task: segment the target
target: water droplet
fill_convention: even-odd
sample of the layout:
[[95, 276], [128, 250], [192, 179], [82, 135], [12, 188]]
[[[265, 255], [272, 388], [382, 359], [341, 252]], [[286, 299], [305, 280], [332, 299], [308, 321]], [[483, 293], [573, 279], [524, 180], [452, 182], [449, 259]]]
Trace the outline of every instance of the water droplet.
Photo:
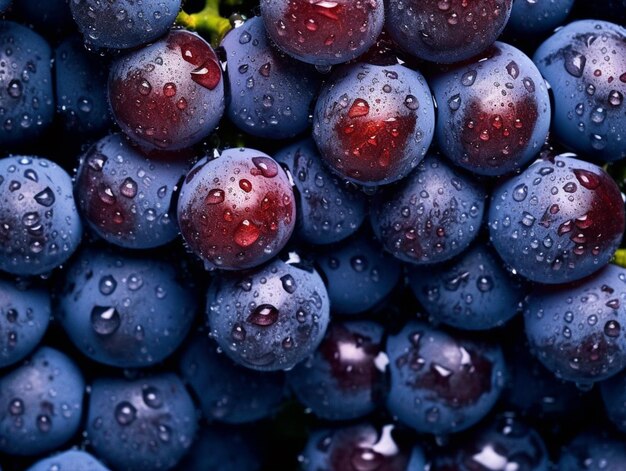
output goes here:
[[246, 44], [250, 42], [252, 38], [249, 32], [245, 31], [240, 35], [239, 39], [239, 43], [242, 44]]
[[98, 335], [107, 336], [114, 334], [120, 326], [121, 322], [121, 318], [115, 307], [107, 306], [95, 306], [91, 312], [91, 324], [93, 329]]
[[[253, 156], [252, 161], [256, 168], [264, 177], [268, 178], [272, 178], [278, 175], [279, 168], [276, 162], [272, 159], [268, 157], [262, 156], [254, 157]], [[253, 172], [251, 173], [254, 175], [257, 173]]]
[[24, 171], [24, 177], [34, 182], [38, 182], [38, 175], [35, 171], [31, 169], [28, 169]]
[[587, 189], [592, 190], [596, 189], [600, 185], [601, 181], [599, 177], [594, 173], [584, 169], [574, 169], [573, 171], [577, 179], [581, 185]]
[[462, 75], [461, 80], [461, 84], [465, 86], [472, 86], [475, 82], [477, 75], [477, 71], [475, 70], [470, 70]]
[[139, 82], [138, 86], [138, 90], [140, 94], [146, 96], [150, 94], [152, 90], [152, 86], [151, 85], [147, 80], [143, 79]]
[[127, 177], [120, 186], [120, 193], [124, 196], [128, 198], [133, 198], [136, 196], [138, 189], [137, 183], [131, 178]]
[[350, 262], [351, 266], [355, 271], [360, 273], [365, 271], [368, 267], [368, 263], [367, 258], [366, 258], [362, 256], [355, 256], [351, 258]]
[[620, 325], [617, 321], [613, 320], [609, 320], [604, 326], [604, 333], [609, 337], [619, 337], [621, 329]]
[[137, 411], [135, 407], [131, 403], [124, 401], [118, 404], [115, 408], [114, 415], [117, 422], [121, 425], [125, 426], [131, 424], [135, 420]]
[[213, 59], [209, 59], [199, 67], [191, 71], [191, 77], [194, 82], [201, 86], [210, 90], [215, 89], [221, 80], [221, 70], [219, 65]]
[[47, 415], [43, 414], [38, 416], [36, 420], [37, 426], [38, 429], [42, 432], [47, 432], [51, 429], [52, 425], [50, 417]]
[[244, 247], [248, 247], [258, 240], [260, 236], [260, 232], [257, 226], [249, 220], [245, 218], [245, 220], [241, 222], [235, 231], [234, 236], [234, 240], [239, 246]]
[[142, 390], [142, 397], [145, 404], [152, 409], [157, 409], [163, 406], [163, 400], [162, 395], [159, 389], [153, 386], [145, 386]]
[[158, 436], [161, 441], [166, 443], [170, 441], [171, 437], [171, 430], [168, 426], [163, 424], [159, 424], [157, 428], [158, 430]]
[[528, 193], [528, 189], [527, 185], [524, 184], [520, 184], [514, 188], [512, 195], [513, 199], [518, 202], [524, 201], [526, 198]]
[[294, 278], [290, 274], [286, 274], [288, 275], [285, 275], [280, 278], [282, 285], [283, 288], [287, 293], [292, 294], [296, 291], [297, 286]]
[[623, 97], [622, 93], [616, 90], [612, 90], [609, 94], [609, 96], [608, 100], [611, 105], [616, 107], [621, 105], [623, 101]]
[[22, 400], [18, 398], [15, 398], [10, 401], [8, 409], [9, 413], [14, 416], [22, 415], [24, 412], [24, 404]]
[[52, 206], [55, 202], [55, 197], [54, 192], [49, 188], [51, 187], [46, 187], [45, 189], [38, 193], [34, 196], [35, 201], [44, 207], [48, 207]]
[[104, 295], [108, 295], [112, 294], [115, 290], [117, 286], [117, 282], [112, 275], [107, 275], [100, 278], [99, 287], [100, 292]]
[[274, 324], [278, 320], [279, 310], [272, 305], [268, 304], [262, 304], [254, 309], [254, 310], [248, 317], [246, 321], [252, 324], [263, 327], [270, 326]]
[[248, 193], [252, 191], [252, 185], [250, 181], [246, 179], [241, 179], [239, 182], [239, 186], [244, 192]]
[[506, 69], [508, 73], [513, 79], [517, 79], [519, 75], [519, 68], [518, 64], [514, 61], [512, 61], [507, 64]]
[[128, 276], [126, 285], [127, 283], [127, 285], [130, 291], [135, 291], [139, 289], [143, 286], [143, 280], [141, 276], [137, 274], [133, 273]]
[[264, 77], [269, 77], [271, 73], [271, 64], [272, 63], [268, 62], [264, 64], [259, 68], [259, 73]]
[[564, 53], [564, 65], [567, 72], [571, 75], [578, 78], [582, 76], [586, 63], [586, 57], [578, 52], [573, 50], [566, 50]]
[[171, 82], [167, 82], [163, 87], [163, 92], [164, 96], [168, 97], [172, 97], [176, 95], [177, 89], [176, 85]]
[[351, 118], [355, 118], [359, 117], [368, 116], [370, 108], [368, 102], [362, 99], [356, 99], [353, 103], [348, 112], [348, 116]]
[[224, 201], [225, 197], [225, 193], [223, 190], [219, 189], [213, 189], [211, 190], [210, 190], [206, 198], [205, 199], [205, 203], [209, 205], [213, 205], [222, 203]]
[[453, 96], [448, 100], [448, 104], [449, 108], [453, 111], [457, 111], [460, 108], [461, 104], [461, 98], [459, 94], [457, 94]]
[[482, 292], [486, 292], [490, 291], [493, 287], [493, 281], [491, 277], [487, 276], [480, 276], [477, 280], [477, 288]]
[[18, 80], [14, 79], [9, 82], [7, 89], [7, 93], [13, 98], [17, 98], [21, 97], [23, 91], [23, 87], [22, 83]]

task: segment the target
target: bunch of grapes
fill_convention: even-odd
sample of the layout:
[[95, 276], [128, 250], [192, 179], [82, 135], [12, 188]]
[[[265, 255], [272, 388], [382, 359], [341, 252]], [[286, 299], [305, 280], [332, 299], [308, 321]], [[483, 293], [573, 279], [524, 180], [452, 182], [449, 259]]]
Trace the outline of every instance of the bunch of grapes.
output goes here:
[[22, 0], [0, 0], [0, 471], [266, 471], [617, 471], [626, 470], [626, 214], [626, 0], [539, 0]]

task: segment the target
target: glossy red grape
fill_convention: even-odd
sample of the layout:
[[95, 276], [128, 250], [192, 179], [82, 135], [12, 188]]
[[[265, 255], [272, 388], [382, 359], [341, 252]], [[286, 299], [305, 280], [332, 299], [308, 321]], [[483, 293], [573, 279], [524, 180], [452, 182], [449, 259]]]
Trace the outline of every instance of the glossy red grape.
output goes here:
[[430, 83], [438, 104], [436, 138], [442, 152], [456, 164], [480, 175], [502, 175], [524, 166], [539, 153], [549, 131], [551, 110], [548, 92], [539, 70], [525, 54], [508, 44], [498, 42], [482, 54], [460, 64], [456, 64], [435, 75]]
[[376, 40], [382, 29], [384, 20], [383, 4], [382, 0], [262, 0], [260, 4], [263, 18], [269, 35], [280, 48], [292, 56], [304, 62], [325, 66], [346, 62], [357, 57], [368, 49]]
[[313, 137], [326, 164], [338, 174], [355, 182], [369, 186], [391, 183], [402, 178], [415, 168], [426, 153], [431, 142], [434, 130], [434, 109], [430, 91], [423, 76], [419, 73], [401, 65], [380, 66], [361, 63], [356, 63], [337, 70], [322, 89], [315, 108]]
[[120, 58], [113, 63], [110, 71], [108, 88], [111, 107], [115, 119], [124, 132], [140, 144], [147, 147], [171, 150], [189, 147], [206, 137], [217, 125], [224, 111], [224, 85], [220, 63], [211, 46], [199, 36], [188, 31], [174, 30], [164, 39]]
[[266, 154], [253, 149], [243, 148], [225, 150], [218, 159], [203, 159], [190, 170], [182, 186], [178, 204], [178, 217], [182, 235], [193, 252], [204, 260], [208, 267], [236, 270], [254, 267], [274, 257], [288, 241], [294, 228], [296, 211], [294, 195], [289, 179], [277, 162]]

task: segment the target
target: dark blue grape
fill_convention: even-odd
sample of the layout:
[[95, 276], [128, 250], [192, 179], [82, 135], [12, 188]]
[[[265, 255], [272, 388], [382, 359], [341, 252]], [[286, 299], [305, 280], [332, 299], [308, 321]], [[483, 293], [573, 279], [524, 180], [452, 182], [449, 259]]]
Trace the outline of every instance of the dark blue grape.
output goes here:
[[439, 63], [450, 63], [462, 61], [480, 53], [492, 45], [503, 30], [509, 18], [512, 6], [512, 0], [483, 0], [478, 2], [463, 0], [390, 0], [385, 3], [385, 28], [394, 41], [407, 52], [416, 57]]
[[369, 310], [384, 300], [398, 283], [402, 272], [402, 265], [398, 260], [383, 251], [380, 244], [368, 231], [358, 236], [349, 239], [337, 245], [321, 249], [316, 253], [315, 258], [327, 281], [328, 292], [333, 313], [350, 315], [359, 313]]
[[229, 102], [227, 106], [227, 112], [230, 119], [238, 128], [252, 135], [272, 139], [281, 139], [294, 136], [306, 130], [310, 123], [309, 117], [320, 80], [313, 66], [306, 66], [272, 47], [266, 35], [266, 31], [261, 17], [253, 17], [227, 35], [221, 43], [226, 52], [228, 68]]
[[52, 455], [37, 462], [27, 469], [27, 471], [109, 471], [109, 469], [102, 464], [94, 457], [90, 454], [84, 451], [78, 450], [71, 450]]
[[626, 296], [626, 270], [613, 265], [609, 265], [594, 276], [569, 285], [558, 286], [537, 286], [528, 297], [524, 314], [526, 331], [531, 348], [542, 363], [560, 378], [581, 383], [601, 381], [617, 373], [626, 366], [626, 338], [621, 330], [626, 324], [626, 305], [621, 304]]
[[366, 423], [360, 424], [313, 431], [309, 436], [301, 460], [301, 470], [306, 471], [364, 471], [368, 470], [401, 471], [420, 471], [425, 469], [426, 461], [423, 450], [417, 445], [410, 447], [394, 438], [394, 425], [388, 425], [378, 428]]
[[82, 235], [82, 226], [73, 196], [71, 179], [63, 169], [47, 159], [27, 156], [12, 156], [0, 160], [0, 269], [13, 274], [24, 275], [44, 274], [59, 266], [69, 258], [78, 246]]
[[179, 181], [183, 178], [190, 166], [186, 158], [177, 156], [166, 159], [150, 158], [139, 149], [131, 145], [122, 133], [107, 135], [92, 146], [82, 157], [76, 178], [75, 191], [80, 211], [84, 219], [95, 232], [109, 242], [123, 247], [143, 249], [163, 245], [173, 240], [179, 233], [175, 212], [176, 208], [174, 197]]
[[4, 12], [11, 7], [12, 1], [13, 0], [0, 0], [0, 12]]
[[111, 121], [109, 107], [107, 100], [107, 84], [108, 64], [102, 57], [91, 55], [85, 51], [83, 44], [79, 37], [72, 36], [59, 44], [55, 50], [54, 56], [55, 66], [55, 79], [57, 103], [57, 110], [66, 129], [73, 136], [96, 135], [101, 134], [111, 126]]
[[583, 20], [571, 23], [558, 31], [544, 42], [536, 51], [533, 58], [539, 69], [554, 90], [554, 134], [567, 146], [582, 154], [603, 161], [612, 161], [626, 158], [626, 112], [626, 29], [615, 24], [594, 20]]
[[0, 368], [13, 364], [21, 360], [31, 352], [39, 343], [47, 329], [51, 312], [50, 296], [47, 291], [35, 287], [27, 288], [21, 287], [17, 284], [0, 279]]
[[532, 35], [550, 33], [557, 27], [564, 23], [574, 4], [574, 0], [513, 0], [513, 6], [510, 18], [507, 24], [507, 29], [525, 35]]
[[47, 42], [35, 32], [21, 25], [3, 19], [0, 23], [0, 111], [0, 143], [3, 147], [27, 144], [30, 140], [39, 136], [52, 123], [55, 108], [51, 69], [51, 50]]
[[624, 203], [618, 186], [601, 167], [565, 155], [538, 160], [520, 174], [500, 184], [493, 192], [489, 215], [490, 236], [494, 247], [505, 262], [523, 276], [533, 281], [550, 284], [563, 283], [583, 278], [598, 270], [608, 263], [621, 241], [625, 225]]
[[90, 46], [120, 49], [129, 48], [146, 44], [153, 41], [166, 33], [173, 24], [180, 9], [181, 0], [153, 0], [147, 1], [125, 0], [106, 1], [94, 0], [71, 0], [70, 5], [74, 19], [83, 35], [86, 44]]
[[296, 214], [295, 198], [289, 178], [276, 161], [263, 152], [248, 148], [226, 149], [218, 159], [204, 158], [191, 169], [183, 183], [178, 201], [178, 219], [182, 235], [192, 251], [202, 259], [208, 269], [240, 270], [257, 266], [273, 258], [287, 243], [295, 226]]
[[324, 67], [349, 61], [364, 53], [376, 40], [382, 29], [384, 21], [384, 11], [383, 2], [375, 0], [368, 0], [356, 2], [349, 0], [319, 1], [299, 0], [261, 0], [260, 5], [262, 17], [269, 35], [279, 48], [299, 60]]
[[423, 76], [418, 72], [398, 64], [382, 66], [362, 63], [356, 63], [338, 68], [322, 88], [315, 107], [313, 129], [313, 137], [326, 164], [338, 174], [355, 182], [368, 186], [387, 184], [401, 179], [417, 166], [428, 150], [434, 133], [434, 108], [429, 88]]
[[626, 445], [623, 441], [623, 438], [607, 438], [599, 436], [592, 432], [579, 434], [562, 452], [558, 464], [558, 471], [620, 471], [626, 469]]
[[192, 340], [185, 349], [181, 357], [180, 364], [181, 377], [191, 388], [199, 399], [203, 414], [207, 419], [232, 424], [237, 424], [255, 421], [268, 417], [276, 411], [284, 399], [285, 386], [284, 375], [280, 373], [257, 372], [240, 366], [235, 363], [223, 353], [219, 352], [217, 344], [205, 337], [198, 336]]
[[387, 341], [390, 373], [390, 387], [387, 398], [387, 406], [390, 412], [402, 422], [423, 433], [445, 434], [467, 429], [483, 418], [494, 406], [505, 384], [505, 367], [503, 355], [499, 347], [474, 341], [456, 334], [450, 334], [420, 322], [411, 321], [398, 334], [390, 336]]
[[81, 422], [83, 397], [85, 385], [81, 372], [71, 359], [59, 351], [46, 347], [41, 347], [22, 365], [0, 377], [0, 452], [18, 455], [35, 455], [53, 450], [62, 445], [78, 432]]
[[125, 133], [144, 147], [166, 150], [175, 150], [188, 147], [199, 142], [212, 132], [219, 122], [224, 109], [224, 85], [220, 63], [214, 51], [206, 41], [196, 34], [183, 30], [173, 30], [168, 36], [148, 46], [129, 53], [114, 61], [110, 70], [108, 88], [109, 99], [115, 121]]
[[92, 360], [119, 367], [143, 367], [159, 362], [170, 355], [182, 342], [189, 330], [196, 312], [197, 304], [193, 286], [181, 276], [175, 265], [162, 261], [140, 256], [129, 256], [103, 250], [86, 249], [65, 273], [63, 288], [55, 314], [76, 347]]
[[445, 261], [463, 252], [476, 236], [481, 225], [485, 204], [486, 193], [482, 186], [435, 156], [431, 155], [424, 159], [409, 177], [397, 187], [390, 188], [375, 197], [371, 211], [371, 223], [375, 233], [388, 251], [401, 260], [417, 264], [429, 264]]
[[552, 470], [546, 446], [542, 438], [536, 431], [510, 413], [498, 417], [486, 426], [472, 434], [466, 439], [464, 443], [453, 452], [455, 467], [447, 468], [462, 471], [505, 471], [509, 470], [532, 471], [547, 471]]
[[313, 244], [327, 244], [339, 241], [348, 237], [358, 230], [366, 216], [366, 202], [365, 195], [357, 190], [353, 184], [344, 181], [329, 172], [322, 164], [321, 157], [312, 139], [306, 139], [281, 150], [275, 156], [276, 160], [290, 171], [297, 191], [297, 218], [296, 233], [299, 238]]
[[558, 378], [541, 363], [530, 351], [523, 332], [524, 341], [519, 341], [513, 346], [513, 350], [507, 357], [507, 365], [509, 373], [509, 380], [503, 398], [508, 407], [517, 410], [530, 420], [537, 421], [542, 421], [550, 420], [564, 428], [571, 422], [579, 419], [572, 411], [583, 410], [588, 407], [586, 391], [581, 389], [574, 384]]
[[258, 438], [254, 434], [237, 427], [228, 427], [213, 424], [201, 429], [190, 450], [176, 470], [181, 471], [260, 471], [262, 462], [259, 447], [256, 442]]
[[450, 67], [436, 74], [430, 83], [438, 104], [436, 138], [441, 151], [453, 162], [475, 173], [485, 175], [501, 175], [522, 167], [538, 154], [547, 136], [550, 124], [550, 104], [548, 92], [543, 79], [537, 68], [527, 56], [517, 49], [504, 43], [497, 42], [484, 53], [468, 61]]
[[209, 289], [207, 303], [207, 315], [212, 334], [225, 353], [241, 365], [258, 370], [274, 370], [289, 369], [315, 351], [324, 336], [329, 320], [329, 302], [326, 289], [320, 276], [314, 270], [283, 262], [279, 259], [250, 272], [232, 274], [226, 273], [215, 280]]
[[608, 417], [620, 431], [626, 432], [626, 374], [622, 372], [611, 378], [600, 383], [602, 397]]
[[460, 329], [475, 330], [490, 329], [502, 325], [515, 315], [521, 308], [524, 292], [521, 282], [513, 277], [503, 266], [502, 262], [492, 249], [484, 245], [479, 245], [465, 252], [459, 258], [443, 265], [411, 268], [409, 282], [411, 289], [426, 311], [434, 320]]
[[383, 345], [383, 329], [381, 325], [368, 321], [343, 322], [331, 323], [322, 342], [312, 357], [299, 364], [287, 374], [288, 383], [300, 402], [316, 416], [327, 420], [350, 420], [365, 416], [376, 409], [381, 402], [384, 389], [384, 371], [386, 364], [380, 361], [384, 358]]
[[89, 403], [88, 419], [86, 429], [90, 444], [95, 452], [103, 461], [119, 471], [149, 470], [166, 470], [175, 466], [190, 449], [197, 427], [197, 417], [193, 402], [180, 379], [176, 375], [169, 373], [162, 373], [131, 381], [108, 378], [97, 378], [93, 383]]

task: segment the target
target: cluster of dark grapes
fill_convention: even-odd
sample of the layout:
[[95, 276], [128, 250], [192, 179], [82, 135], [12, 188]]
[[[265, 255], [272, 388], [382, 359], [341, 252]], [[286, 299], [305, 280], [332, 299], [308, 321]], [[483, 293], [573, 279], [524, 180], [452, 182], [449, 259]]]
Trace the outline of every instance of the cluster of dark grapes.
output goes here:
[[626, 471], [626, 249], [620, 249], [626, 223], [626, 0], [188, 0], [30, 0], [0, 1], [0, 471], [258, 471], [263, 470], [360, 471]]

